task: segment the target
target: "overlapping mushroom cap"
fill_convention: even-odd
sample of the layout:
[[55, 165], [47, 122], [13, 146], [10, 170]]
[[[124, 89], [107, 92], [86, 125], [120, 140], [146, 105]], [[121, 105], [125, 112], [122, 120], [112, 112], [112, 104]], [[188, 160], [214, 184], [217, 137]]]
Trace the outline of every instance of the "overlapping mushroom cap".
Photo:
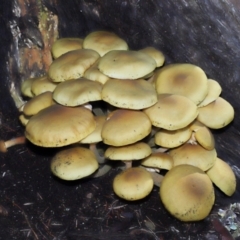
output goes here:
[[93, 115], [91, 111], [83, 107], [79, 107], [71, 108], [56, 104], [42, 110], [37, 114], [32, 117], [29, 121], [26, 126], [25, 134], [28, 139], [29, 140], [36, 145], [44, 147], [59, 147], [71, 144], [72, 143], [78, 142], [92, 132], [96, 128], [96, 123]]

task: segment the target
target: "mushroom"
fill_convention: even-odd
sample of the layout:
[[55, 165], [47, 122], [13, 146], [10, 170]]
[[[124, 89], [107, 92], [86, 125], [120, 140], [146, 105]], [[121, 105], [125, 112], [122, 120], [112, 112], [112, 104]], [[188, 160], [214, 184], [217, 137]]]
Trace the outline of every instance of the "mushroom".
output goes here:
[[21, 84], [21, 92], [24, 96], [32, 98], [34, 95], [32, 91], [31, 87], [34, 81], [38, 79], [38, 77], [34, 77], [36, 78], [29, 78], [24, 80]]
[[102, 100], [103, 100], [116, 107], [128, 109], [133, 109], [138, 110], [143, 109], [149, 107], [153, 105], [157, 102], [157, 94], [153, 86], [148, 82], [142, 79], [136, 80], [137, 81], [130, 80], [112, 79], [108, 81], [103, 85], [102, 94]]
[[130, 144], [125, 146], [115, 147], [112, 146], [107, 148], [104, 155], [107, 158], [111, 160], [120, 160], [124, 162], [126, 166], [126, 168], [128, 168], [132, 167], [132, 161], [137, 160], [143, 159], [151, 154], [151, 149], [148, 144], [147, 144], [143, 142], [138, 142], [136, 143]]
[[7, 149], [10, 147], [20, 144], [24, 144], [26, 141], [26, 140], [25, 136], [20, 136], [22, 137], [17, 137], [6, 141], [0, 140], [0, 152], [4, 152], [3, 153], [7, 152]]
[[198, 107], [203, 107], [209, 104], [214, 101], [220, 96], [222, 89], [219, 83], [216, 81], [212, 79], [208, 79], [207, 84], [208, 82], [208, 91], [207, 95], [204, 99], [199, 105], [198, 103]]
[[230, 166], [224, 161], [222, 159], [218, 158], [217, 158], [214, 165], [206, 172], [207, 174], [215, 185], [223, 192], [228, 196], [232, 196], [236, 189], [236, 178], [234, 173]]
[[156, 67], [159, 67], [163, 65], [165, 60], [164, 54], [160, 51], [157, 49], [153, 47], [148, 47], [141, 49], [138, 51], [146, 53], [148, 55], [153, 58], [156, 62]]
[[95, 172], [98, 168], [98, 163], [95, 156], [93, 152], [86, 148], [81, 147], [77, 146], [70, 146], [72, 147], [62, 150], [61, 150], [55, 155], [51, 161], [51, 165], [50, 163], [52, 173], [56, 176], [62, 179], [67, 180], [75, 180], [83, 178], [90, 175]]
[[70, 51], [80, 49], [82, 49], [83, 41], [83, 39], [79, 38], [61, 38], [57, 40], [53, 43], [51, 50], [54, 59], [55, 59], [59, 57], [63, 54]]
[[182, 64], [170, 64], [164, 67], [157, 71], [154, 75], [157, 93], [162, 94], [166, 93], [173, 94], [181, 95], [186, 97], [193, 101], [196, 104], [200, 104], [206, 96], [208, 92], [208, 88], [207, 77], [204, 71], [199, 67], [192, 64], [184, 63]]
[[65, 106], [77, 106], [85, 104], [92, 101], [96, 101], [101, 100], [102, 83], [96, 82], [84, 78], [80, 78], [78, 79], [74, 79], [63, 82], [59, 84], [58, 85], [55, 89], [53, 93], [53, 99], [58, 103]]
[[63, 106], [56, 104], [42, 110], [38, 113], [32, 117], [31, 117], [26, 126], [25, 135], [32, 143], [39, 146], [48, 147], [59, 147], [67, 145], [78, 142], [95, 130], [96, 124], [94, 117], [91, 111], [84, 107], [75, 107], [75, 108]]
[[199, 114], [197, 118], [197, 120], [204, 124], [206, 126], [212, 129], [219, 129], [224, 127], [230, 123], [233, 120], [234, 116], [234, 110], [230, 103], [224, 99], [220, 97], [217, 98], [217, 99], [206, 106], [204, 107], [200, 107], [198, 108]]
[[82, 77], [85, 71], [99, 58], [99, 54], [96, 51], [88, 49], [82, 49], [78, 50], [74, 50], [66, 53], [60, 56], [60, 57], [53, 61], [49, 68], [48, 75], [53, 82], [61, 82], [72, 79], [76, 79]]
[[158, 94], [158, 102], [152, 106], [143, 110], [143, 112], [147, 114], [151, 121], [154, 126], [169, 130], [175, 130], [183, 128], [190, 124], [197, 116], [198, 114], [197, 106], [190, 100], [186, 97], [180, 95], [170, 94]]
[[134, 201], [145, 198], [148, 194], [149, 195], [153, 188], [153, 180], [150, 173], [146, 170], [143, 168], [137, 167], [133, 167], [135, 168], [130, 168], [126, 169], [120, 173], [114, 178], [113, 185], [113, 189], [117, 196], [118, 196], [129, 201]]
[[88, 49], [92, 49], [99, 53], [100, 56], [102, 56], [106, 54], [108, 52], [114, 50], [128, 50], [128, 45], [125, 40], [124, 40], [119, 37], [114, 33], [106, 31], [94, 31], [86, 36], [83, 42], [83, 48]]
[[156, 64], [155, 60], [146, 54], [142, 52], [122, 50], [112, 50], [104, 55], [99, 61], [98, 67], [101, 72], [108, 76], [112, 78], [121, 79], [136, 79], [141, 78], [146, 75], [150, 73], [156, 68]]
[[189, 127], [189, 126], [176, 130], [170, 131], [171, 130], [161, 129], [156, 133], [154, 137], [155, 139], [155, 144], [165, 148], [174, 148], [179, 146], [183, 144], [189, 140], [191, 136], [192, 132]]
[[186, 143], [181, 146], [177, 148], [170, 150], [169, 153], [173, 158], [173, 165], [176, 166], [184, 164], [188, 164], [199, 168], [204, 171], [206, 171], [211, 168], [214, 164], [216, 160], [217, 156], [216, 150], [215, 149], [209, 150], [207, 150], [198, 144], [194, 144]]
[[173, 168], [167, 172], [162, 181], [160, 189], [160, 198], [168, 212], [175, 217], [180, 220], [185, 222], [194, 221], [200, 221], [208, 216], [213, 206], [215, 199], [215, 197], [213, 185], [210, 179], [206, 173], [200, 169], [194, 166], [188, 165], [180, 165]]
[[113, 111], [104, 124], [102, 129], [102, 133], [103, 143], [114, 146], [122, 146], [134, 143], [146, 137], [151, 131], [152, 126], [150, 121], [146, 114], [141, 111], [122, 109], [117, 110]]

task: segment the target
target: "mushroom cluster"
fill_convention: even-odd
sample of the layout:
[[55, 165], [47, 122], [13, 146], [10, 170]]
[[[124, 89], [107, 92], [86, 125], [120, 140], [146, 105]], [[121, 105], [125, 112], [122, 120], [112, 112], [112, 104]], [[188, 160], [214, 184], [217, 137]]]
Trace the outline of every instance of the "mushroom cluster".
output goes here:
[[[129, 50], [127, 43], [115, 34], [104, 31], [96, 31], [91, 33], [83, 39], [73, 38], [63, 38], [56, 41], [52, 47], [53, 62], [45, 76], [27, 79], [22, 83], [21, 90], [23, 95], [29, 99], [21, 108], [20, 120], [25, 127], [25, 137], [34, 144], [41, 147], [57, 147], [59, 151], [51, 162], [51, 170], [54, 175], [65, 180], [74, 180], [86, 177], [98, 177], [110, 170], [113, 165], [113, 161], [123, 161], [121, 172], [114, 178], [113, 189], [117, 196], [132, 201], [141, 199], [149, 195], [153, 188], [154, 184], [160, 188], [160, 198], [167, 210], [178, 219], [184, 221], [194, 221], [203, 219], [207, 217], [212, 208], [215, 199], [213, 183], [230, 197], [236, 189], [236, 179], [230, 166], [218, 157], [215, 148], [214, 137], [210, 130], [222, 128], [229, 124], [234, 118], [234, 109], [227, 101], [220, 97], [221, 87], [217, 81], [208, 78], [203, 70], [199, 67], [190, 63], [164, 64], [164, 56], [162, 52], [152, 47], [147, 47], [138, 51]], [[161, 175], [162, 168], [168, 173]]]

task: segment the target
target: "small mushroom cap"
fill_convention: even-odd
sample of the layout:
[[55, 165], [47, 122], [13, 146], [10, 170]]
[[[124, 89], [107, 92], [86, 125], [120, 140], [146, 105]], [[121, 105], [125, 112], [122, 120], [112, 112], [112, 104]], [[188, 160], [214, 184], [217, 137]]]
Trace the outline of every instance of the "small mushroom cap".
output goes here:
[[74, 50], [66, 53], [60, 56], [60, 57], [53, 61], [49, 68], [48, 74], [52, 81], [55, 82], [62, 82], [66, 80], [75, 79], [82, 77], [85, 71], [99, 58], [99, 54], [96, 51], [88, 49], [81, 49], [79, 50]]
[[157, 49], [153, 47], [147, 47], [143, 49], [138, 50], [141, 52], [144, 52], [145, 53], [151, 57], [156, 61], [156, 66], [159, 67], [163, 65], [165, 60], [164, 54], [160, 51]]
[[141, 161], [141, 165], [148, 167], [163, 169], [170, 170], [173, 166], [173, 158], [167, 153], [159, 152], [155, 152], [153, 153]]
[[167, 172], [162, 181], [160, 189], [160, 197], [165, 207], [170, 213], [172, 215], [178, 219], [185, 222], [202, 220], [208, 216], [211, 210], [215, 200], [215, 197], [213, 185], [210, 179], [205, 172], [198, 168], [190, 165], [180, 165], [173, 168]]
[[20, 114], [19, 119], [22, 125], [25, 126], [26, 126], [28, 122], [31, 117], [32, 116], [25, 116], [24, 114]]
[[105, 152], [105, 157], [110, 159], [111, 160], [121, 160], [125, 161], [132, 160], [137, 160], [142, 159], [150, 155], [152, 151], [148, 144], [147, 144], [143, 142], [138, 142], [136, 143], [124, 146], [118, 147], [109, 147]]
[[154, 183], [150, 173], [146, 170], [143, 168], [137, 167], [133, 167], [135, 168], [130, 168], [125, 170], [120, 173], [114, 178], [113, 185], [113, 189], [117, 196], [118, 196], [129, 201], [133, 201], [137, 200], [142, 199], [148, 195], [149, 195], [153, 188]]
[[100, 59], [99, 58], [96, 62], [85, 71], [83, 76], [88, 79], [94, 81], [99, 82], [103, 84], [105, 84], [110, 78], [101, 72], [100, 72], [98, 68], [98, 64]]
[[96, 122], [96, 127], [92, 133], [91, 133], [86, 137], [81, 140], [80, 143], [88, 144], [95, 143], [102, 141], [102, 137], [101, 135], [103, 124], [104, 124], [106, 120], [106, 116], [96, 116], [94, 117]]
[[219, 129], [224, 127], [230, 123], [233, 120], [234, 116], [234, 110], [230, 103], [228, 102], [224, 99], [220, 97], [219, 96], [216, 100], [204, 107], [202, 107], [198, 108], [199, 114], [197, 118], [197, 120], [204, 124], [206, 126], [212, 129]]
[[179, 129], [180, 130], [168, 131], [170, 130], [161, 129], [156, 133], [154, 137], [155, 139], [155, 144], [165, 148], [172, 148], [177, 147], [183, 144], [189, 140], [191, 136], [192, 132], [188, 126], [187, 127]]
[[80, 49], [82, 49], [83, 41], [83, 39], [79, 38], [61, 38], [57, 40], [53, 43], [51, 50], [52, 54], [55, 59], [59, 57], [63, 54], [70, 51]]
[[121, 79], [136, 79], [141, 78], [150, 73], [156, 68], [156, 64], [155, 60], [146, 54], [142, 52], [134, 51], [118, 50], [114, 50], [107, 53], [100, 59], [98, 67], [101, 72], [108, 76], [112, 78]]
[[216, 150], [215, 149], [211, 150], [207, 150], [201, 146], [197, 144], [193, 144], [187, 143], [177, 148], [173, 149], [169, 151], [170, 156], [172, 156], [174, 161], [173, 165], [176, 166], [184, 164], [188, 164], [199, 168], [204, 171], [206, 171], [211, 168], [214, 164], [216, 160], [217, 156]]
[[127, 80], [116, 79], [112, 79], [104, 84], [102, 91], [102, 99], [107, 102], [114, 106], [121, 108], [140, 110], [154, 105], [157, 101], [157, 94], [153, 86], [148, 82], [142, 79], [136, 80], [137, 81]]
[[222, 89], [219, 83], [216, 81], [212, 79], [208, 79], [207, 84], [208, 82], [208, 91], [207, 95], [203, 101], [199, 104], [198, 103], [198, 107], [203, 107], [216, 100], [220, 95], [222, 91]]
[[194, 134], [194, 136], [197, 142], [203, 147], [208, 150], [211, 150], [215, 148], [215, 142], [214, 137], [210, 130], [206, 127], [202, 127], [198, 129]]
[[45, 75], [43, 76], [38, 78], [34, 81], [33, 82], [31, 86], [31, 90], [34, 95], [36, 96], [47, 91], [53, 92], [57, 85], [57, 83], [52, 82], [47, 75]]
[[69, 106], [78, 106], [92, 101], [96, 101], [101, 100], [101, 96], [102, 84], [98, 82], [96, 82], [83, 78], [78, 78], [80, 79], [75, 79], [66, 81], [59, 84], [58, 85], [55, 89], [53, 93], [53, 99], [58, 103], [62, 105]]
[[33, 82], [39, 78], [40, 77], [37, 77], [33, 78], [29, 78], [24, 80], [21, 84], [21, 92], [24, 96], [32, 98], [34, 95], [31, 88]]
[[92, 49], [99, 53], [101, 57], [102, 56], [104, 55], [108, 52], [112, 50], [128, 50], [128, 46], [126, 42], [114, 33], [106, 31], [94, 31], [86, 36], [83, 42], [83, 48], [88, 49]]
[[60, 151], [55, 155], [51, 161], [51, 165], [50, 163], [52, 173], [56, 176], [64, 180], [75, 180], [83, 178], [90, 175], [95, 172], [98, 168], [98, 163], [94, 154], [92, 151], [86, 148], [80, 147], [71, 147]]
[[78, 142], [95, 130], [96, 124], [94, 117], [91, 111], [83, 107], [79, 107], [71, 108], [56, 104], [42, 110], [37, 114], [31, 117], [26, 126], [25, 136], [34, 144], [39, 146], [48, 147], [59, 147], [67, 145]]
[[158, 102], [152, 106], [143, 110], [147, 114], [151, 121], [154, 126], [169, 130], [175, 130], [183, 128], [190, 124], [198, 115], [198, 110], [196, 105], [190, 100], [186, 97], [180, 95], [168, 94], [158, 94]]
[[114, 146], [122, 146], [134, 143], [142, 139], [148, 135], [151, 131], [152, 126], [150, 120], [145, 113], [141, 112], [142, 111], [130, 110], [120, 109], [112, 112], [107, 121], [103, 125], [102, 133], [103, 143]]
[[50, 106], [54, 104], [54, 102], [52, 98], [52, 92], [45, 92], [41, 94], [37, 96], [36, 96], [31, 99], [24, 105], [23, 109], [23, 113], [27, 116], [35, 115], [36, 114], [43, 109]]
[[196, 104], [200, 104], [206, 96], [208, 92], [208, 88], [207, 77], [203, 70], [199, 67], [195, 65], [191, 64], [183, 63], [185, 64], [172, 64], [165, 66], [155, 73], [154, 77], [155, 79], [156, 89], [159, 94], [167, 93], [174, 94], [182, 95], [192, 100]]
[[236, 189], [236, 178], [234, 173], [230, 166], [224, 161], [222, 159], [218, 158], [217, 158], [212, 168], [211, 168], [206, 172], [207, 174], [215, 185], [223, 192], [228, 196], [232, 196]]

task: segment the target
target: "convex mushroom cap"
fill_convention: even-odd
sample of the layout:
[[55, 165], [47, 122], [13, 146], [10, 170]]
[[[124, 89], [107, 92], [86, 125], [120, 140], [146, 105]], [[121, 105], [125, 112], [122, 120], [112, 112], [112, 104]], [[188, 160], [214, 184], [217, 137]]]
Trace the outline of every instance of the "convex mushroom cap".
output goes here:
[[59, 57], [63, 54], [70, 51], [80, 49], [82, 49], [83, 39], [79, 38], [61, 38], [57, 40], [53, 43], [51, 50], [52, 54], [55, 59]]
[[170, 150], [169, 153], [173, 158], [173, 165], [176, 166], [184, 164], [188, 164], [199, 168], [204, 171], [206, 171], [211, 168], [214, 164], [216, 160], [217, 156], [216, 149], [208, 150], [197, 144], [186, 143], [181, 146], [177, 148]]
[[183, 128], [190, 124], [198, 115], [198, 111], [197, 107], [191, 100], [186, 97], [180, 95], [170, 94], [158, 94], [158, 102], [152, 106], [143, 110], [147, 114], [151, 121], [154, 126], [169, 130], [175, 130]]
[[156, 89], [158, 94], [168, 93], [172, 94], [176, 94], [184, 96], [192, 100], [196, 104], [200, 104], [206, 96], [208, 92], [208, 88], [207, 77], [203, 70], [199, 67], [195, 65], [191, 64], [183, 63], [185, 64], [172, 64], [165, 66], [159, 70], [154, 74]]
[[112, 79], [108, 81], [103, 85], [102, 94], [102, 99], [112, 105], [121, 108], [140, 110], [152, 106], [157, 102], [157, 94], [153, 86], [148, 82], [142, 79], [136, 80], [137, 81], [130, 80]]
[[67, 145], [78, 142], [95, 130], [96, 124], [94, 117], [91, 111], [83, 107], [78, 107], [72, 108], [59, 105], [55, 104], [42, 110], [32, 117], [31, 117], [26, 126], [25, 135], [32, 143], [39, 146], [48, 147], [59, 147]]
[[99, 54], [96, 51], [88, 49], [81, 49], [79, 50], [74, 50], [66, 53], [60, 56], [60, 57], [53, 61], [49, 68], [48, 74], [52, 81], [55, 82], [61, 82], [72, 79], [76, 79], [82, 77], [85, 71], [99, 58]]
[[128, 50], [128, 46], [126, 42], [114, 33], [106, 31], [94, 31], [86, 36], [83, 42], [83, 48], [88, 49], [92, 49], [99, 53], [100, 56], [102, 56], [106, 54], [108, 52], [112, 50]]
[[188, 222], [189, 221], [198, 221], [203, 219], [207, 217], [211, 210], [215, 200], [214, 190], [213, 185], [210, 179], [205, 172], [198, 168], [190, 165], [180, 165], [173, 168], [167, 172], [162, 181], [160, 189], [160, 197], [165, 207], [173, 216], [182, 221]]
[[105, 54], [99, 61], [98, 67], [101, 72], [108, 76], [112, 78], [121, 79], [136, 79], [141, 78], [150, 73], [156, 68], [156, 64], [155, 60], [148, 55], [142, 52], [135, 51], [119, 50], [114, 50]]
[[92, 101], [96, 101], [101, 100], [102, 83], [96, 82], [83, 78], [78, 78], [80, 79], [75, 79], [66, 81], [59, 84], [58, 85], [55, 89], [53, 93], [53, 99], [57, 102], [62, 105], [69, 106], [78, 106]]
[[142, 139], [148, 135], [151, 131], [152, 126], [150, 120], [146, 114], [141, 111], [133, 110], [121, 109], [113, 111], [106, 121], [103, 126], [102, 133], [103, 143], [114, 146], [122, 146], [134, 143]]
[[146, 170], [143, 168], [137, 167], [133, 167], [135, 168], [129, 168], [125, 170], [120, 173], [114, 178], [113, 185], [113, 189], [117, 196], [118, 196], [129, 201], [133, 201], [137, 200], [142, 199], [148, 195], [149, 195], [153, 188], [154, 183], [150, 173]]
[[51, 170], [54, 175], [62, 179], [67, 180], [76, 180], [90, 175], [95, 172], [98, 168], [98, 163], [94, 154], [92, 151], [86, 148], [75, 146], [77, 147], [72, 147], [62, 150], [59, 151], [53, 158], [51, 162]]
[[206, 106], [204, 107], [200, 107], [198, 108], [199, 114], [197, 118], [197, 120], [204, 124], [206, 126], [212, 129], [219, 129], [224, 127], [230, 123], [234, 118], [234, 110], [230, 103], [228, 102], [224, 99], [220, 97], [217, 98], [217, 99]]
[[228, 196], [232, 196], [236, 189], [236, 178], [234, 173], [230, 166], [224, 161], [222, 159], [218, 158], [217, 158], [212, 168], [211, 168], [206, 172], [207, 174], [215, 185], [223, 192]]

